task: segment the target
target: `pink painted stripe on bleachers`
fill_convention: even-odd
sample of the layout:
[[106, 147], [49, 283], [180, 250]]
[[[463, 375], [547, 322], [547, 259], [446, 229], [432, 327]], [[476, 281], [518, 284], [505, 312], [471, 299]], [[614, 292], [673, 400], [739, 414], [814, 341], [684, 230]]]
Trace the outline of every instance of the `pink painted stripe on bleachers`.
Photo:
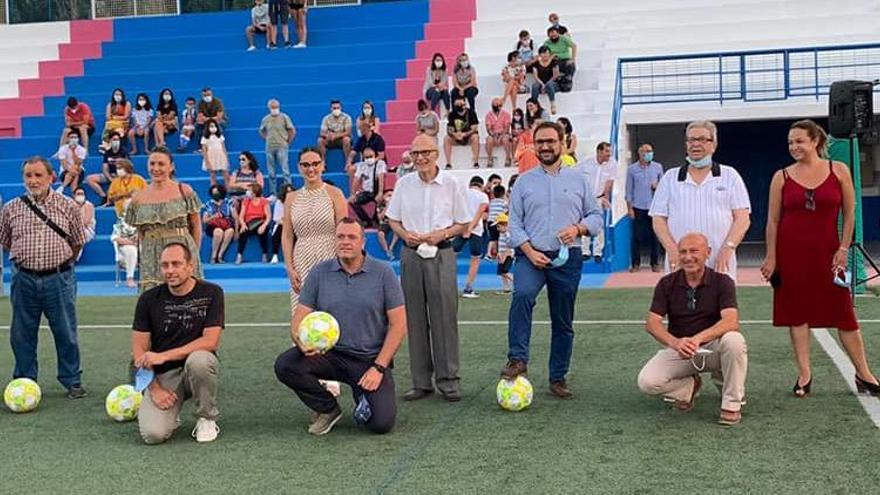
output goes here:
[[0, 99], [0, 137], [21, 137], [21, 118], [28, 116], [39, 116], [44, 114], [43, 98], [47, 96], [56, 96], [64, 94], [64, 78], [84, 75], [84, 59], [100, 58], [102, 54], [101, 43], [113, 40], [113, 20], [84, 20], [70, 22], [70, 42], [59, 44], [59, 60], [43, 61], [39, 62], [39, 78], [18, 80], [19, 98]]
[[415, 134], [415, 126], [416, 102], [423, 97], [422, 88], [426, 68], [435, 52], [443, 53], [448, 63], [465, 50], [465, 40], [472, 36], [472, 23], [476, 18], [476, 0], [430, 0], [429, 22], [425, 26], [425, 38], [417, 42], [415, 56], [407, 62], [407, 72], [406, 79], [397, 79], [395, 99], [387, 102], [385, 112], [387, 123], [382, 124], [382, 133], [387, 145], [386, 153], [389, 164], [398, 164], [403, 150], [407, 149]]

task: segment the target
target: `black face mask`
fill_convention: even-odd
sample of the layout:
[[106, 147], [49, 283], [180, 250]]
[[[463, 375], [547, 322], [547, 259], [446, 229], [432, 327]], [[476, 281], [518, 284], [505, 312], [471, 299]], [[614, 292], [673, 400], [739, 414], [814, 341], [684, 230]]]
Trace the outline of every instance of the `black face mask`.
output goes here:
[[211, 193], [211, 197], [216, 201], [219, 201], [223, 199], [223, 195], [219, 192], [216, 191]]
[[501, 110], [501, 106], [492, 106], [492, 110], [497, 113], [498, 112]]
[[462, 105], [458, 105], [457, 104], [456, 109], [458, 112], [459, 113], [464, 114], [466, 111], [465, 107]]

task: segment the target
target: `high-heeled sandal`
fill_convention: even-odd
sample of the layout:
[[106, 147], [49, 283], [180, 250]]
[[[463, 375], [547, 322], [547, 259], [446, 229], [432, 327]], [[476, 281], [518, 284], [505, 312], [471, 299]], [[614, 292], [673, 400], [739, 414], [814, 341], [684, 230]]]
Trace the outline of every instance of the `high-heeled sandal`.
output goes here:
[[800, 385], [799, 376], [796, 380], [796, 382], [793, 388], [793, 393], [795, 397], [799, 398], [803, 398], [810, 394], [811, 390], [811, 385], [813, 379], [811, 375], [811, 379], [804, 385]]
[[877, 384], [866, 381], [861, 378], [856, 374], [855, 377], [855, 382], [858, 393], [868, 393], [873, 396], [880, 396], [880, 384]]

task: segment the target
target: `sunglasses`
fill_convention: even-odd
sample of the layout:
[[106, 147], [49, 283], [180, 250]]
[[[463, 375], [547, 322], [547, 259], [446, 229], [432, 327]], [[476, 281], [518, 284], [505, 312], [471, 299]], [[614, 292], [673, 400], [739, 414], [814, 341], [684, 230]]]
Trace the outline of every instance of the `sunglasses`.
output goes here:
[[696, 294], [696, 288], [688, 288], [687, 294], [688, 300], [688, 309], [695, 312], [697, 303]]
[[815, 190], [809, 189], [805, 191], [805, 197], [806, 199], [805, 204], [805, 208], [809, 211], [815, 211], [816, 209], [815, 194]]

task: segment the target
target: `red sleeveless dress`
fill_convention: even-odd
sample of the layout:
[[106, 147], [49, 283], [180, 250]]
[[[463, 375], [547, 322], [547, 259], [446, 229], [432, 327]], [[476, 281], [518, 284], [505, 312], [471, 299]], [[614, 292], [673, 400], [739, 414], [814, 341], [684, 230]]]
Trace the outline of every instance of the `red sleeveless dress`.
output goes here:
[[777, 234], [776, 258], [780, 284], [774, 291], [773, 326], [797, 326], [805, 324], [812, 328], [837, 328], [841, 330], [857, 330], [858, 325], [848, 289], [837, 286], [833, 281], [833, 275], [831, 270], [833, 257], [840, 245], [838, 230], [838, 218], [842, 203], [842, 188], [829, 163], [829, 175], [819, 186], [811, 190], [804, 187], [789, 177], [786, 171], [782, 194], [782, 212]]

